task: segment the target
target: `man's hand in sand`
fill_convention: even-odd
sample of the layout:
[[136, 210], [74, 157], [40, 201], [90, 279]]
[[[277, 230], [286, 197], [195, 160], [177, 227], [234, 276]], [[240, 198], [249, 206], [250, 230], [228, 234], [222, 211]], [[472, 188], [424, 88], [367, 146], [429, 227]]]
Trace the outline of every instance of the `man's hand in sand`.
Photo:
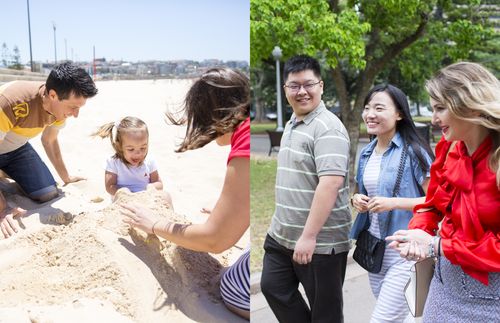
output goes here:
[[77, 176], [70, 176], [66, 179], [64, 179], [64, 185], [62, 186], [65, 186], [71, 183], [73, 183], [85, 180], [87, 179], [85, 177]]
[[158, 221], [158, 218], [152, 214], [151, 210], [143, 207], [139, 207], [135, 205], [134, 206], [125, 204], [119, 204], [123, 208], [119, 211], [126, 217], [122, 221], [134, 227], [138, 228], [148, 233], [153, 233], [152, 230], [153, 225]]
[[15, 217], [21, 216], [25, 214], [27, 210], [17, 207], [12, 208], [8, 207], [0, 213], [0, 228], [4, 238], [8, 238], [18, 232], [20, 228]]

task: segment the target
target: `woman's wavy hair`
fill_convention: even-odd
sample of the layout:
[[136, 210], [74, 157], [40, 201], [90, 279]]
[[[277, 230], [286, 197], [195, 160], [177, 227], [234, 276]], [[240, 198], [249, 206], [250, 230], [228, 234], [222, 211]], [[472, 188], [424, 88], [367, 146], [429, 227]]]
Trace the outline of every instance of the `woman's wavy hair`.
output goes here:
[[169, 121], [176, 125], [182, 125], [187, 124], [186, 135], [183, 141], [176, 152], [183, 152], [189, 150], [200, 148], [204, 146], [218, 137], [230, 132], [234, 132], [238, 125], [249, 116], [250, 102], [250, 89], [248, 77], [239, 71], [228, 68], [213, 68], [204, 73], [191, 87], [187, 94], [184, 102], [183, 117], [177, 119], [168, 112], [166, 114]]
[[149, 135], [148, 129], [146, 123], [140, 119], [136, 117], [127, 116], [119, 121], [107, 123], [99, 127], [97, 131], [91, 134], [91, 136], [98, 136], [102, 138], [110, 137], [109, 138], [112, 146], [115, 152], [114, 158], [121, 160], [127, 167], [130, 165], [126, 159], [125, 159], [122, 145], [123, 141], [122, 136], [125, 132], [133, 130], [140, 130], [145, 131], [147, 138]]
[[447, 107], [452, 114], [459, 119], [480, 125], [490, 130], [493, 140], [493, 145], [489, 163], [491, 169], [496, 173], [497, 184], [500, 188], [500, 81], [490, 72], [480, 64], [468, 62], [459, 62], [443, 68], [431, 79], [426, 82], [426, 89], [432, 99]]
[[396, 108], [397, 112], [399, 112], [401, 119], [396, 122], [396, 131], [399, 132], [402, 137], [404, 143], [410, 145], [417, 158], [420, 167], [424, 173], [428, 171], [429, 167], [427, 163], [427, 160], [421, 152], [422, 147], [434, 161], [434, 153], [428, 142], [422, 138], [422, 136], [418, 133], [410, 113], [410, 111], [407, 97], [405, 93], [397, 87], [390, 84], [380, 84], [373, 87], [366, 96], [364, 102], [364, 106], [367, 105], [376, 93], [383, 92], [387, 93], [392, 100]]

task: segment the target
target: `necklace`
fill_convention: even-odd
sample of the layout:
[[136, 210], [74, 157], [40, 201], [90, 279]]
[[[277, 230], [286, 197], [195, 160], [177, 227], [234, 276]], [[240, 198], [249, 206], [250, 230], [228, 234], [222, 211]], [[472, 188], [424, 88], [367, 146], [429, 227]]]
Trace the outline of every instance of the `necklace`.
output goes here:
[[376, 146], [375, 149], [374, 148], [376, 154], [379, 155], [383, 155], [388, 148], [387, 147], [381, 148], [380, 148]]

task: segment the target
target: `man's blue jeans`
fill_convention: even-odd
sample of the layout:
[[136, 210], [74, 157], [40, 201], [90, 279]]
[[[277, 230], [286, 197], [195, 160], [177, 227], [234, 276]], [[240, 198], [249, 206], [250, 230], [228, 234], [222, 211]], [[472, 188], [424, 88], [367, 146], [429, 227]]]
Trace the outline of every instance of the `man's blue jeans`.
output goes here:
[[57, 190], [56, 183], [53, 177], [45, 163], [41, 159], [37, 153], [29, 143], [26, 144], [15, 150], [4, 154], [0, 154], [0, 169], [6, 173], [10, 177], [20, 186], [27, 196], [34, 200], [53, 191]]

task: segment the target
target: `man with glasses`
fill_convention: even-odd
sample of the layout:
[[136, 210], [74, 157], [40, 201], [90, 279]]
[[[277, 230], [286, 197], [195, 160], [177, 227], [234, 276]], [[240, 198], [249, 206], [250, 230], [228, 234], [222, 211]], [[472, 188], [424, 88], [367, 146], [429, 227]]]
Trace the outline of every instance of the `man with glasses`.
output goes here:
[[[286, 97], [294, 112], [290, 120], [286, 124], [281, 143], [276, 178], [276, 207], [264, 246], [265, 251], [261, 281], [262, 291], [279, 322], [343, 322], [343, 303], [342, 290], [350, 241], [348, 237], [351, 221], [348, 180], [349, 150], [350, 141], [346, 129], [338, 118], [326, 108], [321, 98], [323, 91], [319, 62], [310, 56], [300, 55], [292, 58], [286, 62], [283, 75]], [[309, 304], [309, 308], [298, 290], [298, 283], [303, 284]]]

